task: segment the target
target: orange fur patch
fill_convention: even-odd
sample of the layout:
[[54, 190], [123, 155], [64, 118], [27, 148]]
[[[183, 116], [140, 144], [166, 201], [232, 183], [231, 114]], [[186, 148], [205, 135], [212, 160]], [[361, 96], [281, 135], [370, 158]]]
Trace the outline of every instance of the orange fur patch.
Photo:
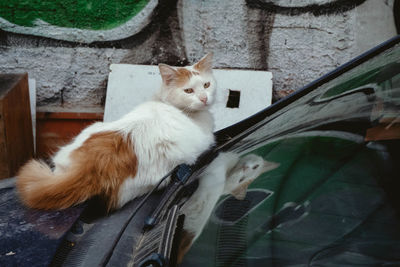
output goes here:
[[120, 134], [113, 132], [102, 132], [93, 135], [85, 141], [82, 146], [72, 153], [71, 157], [74, 158], [81, 169], [82, 175], [89, 175], [95, 179], [94, 190], [106, 198], [109, 209], [115, 208], [118, 203], [118, 195], [120, 187], [127, 177], [136, 177], [138, 162], [136, 155], [133, 150], [133, 146], [129, 137], [126, 141]]
[[212, 53], [209, 53], [198, 62], [194, 65], [194, 69], [200, 72], [200, 73], [203, 72], [210, 71], [212, 68]]
[[187, 83], [193, 75], [192, 72], [184, 68], [177, 68], [176, 71], [176, 75], [174, 76], [173, 83], [175, 86], [180, 87]]
[[118, 133], [109, 131], [94, 134], [85, 141], [82, 146], [73, 151], [70, 156], [72, 163], [62, 174], [55, 175], [46, 164], [33, 160], [29, 162], [19, 170], [17, 182], [17, 187], [22, 200], [28, 207], [43, 209], [63, 209], [82, 202], [97, 194], [105, 198], [108, 210], [116, 208], [118, 201], [118, 195], [121, 184], [129, 177], [134, 177], [137, 172], [138, 161], [133, 149], [130, 139], [126, 139]]
[[177, 261], [178, 265], [179, 264], [182, 262], [185, 255], [188, 252], [192, 245], [195, 235], [192, 233], [191, 233], [184, 230], [182, 232], [182, 236], [180, 242], [178, 250]]

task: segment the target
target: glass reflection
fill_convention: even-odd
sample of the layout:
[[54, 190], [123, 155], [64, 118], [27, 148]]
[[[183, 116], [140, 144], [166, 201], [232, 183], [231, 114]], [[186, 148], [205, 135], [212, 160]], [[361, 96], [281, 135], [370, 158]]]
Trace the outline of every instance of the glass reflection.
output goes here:
[[[232, 139], [233, 145], [229, 152], [216, 159], [208, 168], [206, 174], [199, 178], [199, 187], [187, 203], [202, 203], [195, 198], [202, 198], [210, 205], [208, 214], [194, 213], [193, 217], [184, 223], [187, 228], [191, 225], [202, 225], [193, 236], [181, 266], [287, 266], [297, 265], [318, 266], [400, 265], [400, 200], [398, 195], [400, 166], [400, 44], [395, 46], [323, 85], [264, 119], [243, 133], [246, 137], [237, 142], [236, 138]], [[226, 190], [221, 184], [237, 171], [249, 157], [279, 164], [269, 170], [248, 175], [247, 184], [240, 189], [235, 182], [235, 189]], [[238, 160], [235, 164], [224, 164], [221, 158], [231, 156]], [[222, 193], [211, 198], [209, 194], [217, 189]], [[238, 201], [232, 195], [240, 196]]]

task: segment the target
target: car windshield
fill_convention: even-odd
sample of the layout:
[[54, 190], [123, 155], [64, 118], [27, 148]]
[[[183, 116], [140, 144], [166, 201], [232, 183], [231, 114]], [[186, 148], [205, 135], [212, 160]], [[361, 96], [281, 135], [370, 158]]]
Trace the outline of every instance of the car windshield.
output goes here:
[[[267, 117], [252, 127], [240, 141], [233, 140], [229, 153], [237, 155], [241, 160], [247, 157], [251, 163], [251, 156], [276, 165], [261, 172], [240, 187], [248, 192], [243, 199], [237, 199], [238, 188], [231, 189], [230, 194], [219, 195], [205, 226], [183, 259], [181, 266], [317, 266], [400, 265], [400, 200], [399, 196], [400, 150], [400, 45], [398, 44], [331, 80]], [[213, 184], [201, 187], [201, 180], [195, 196], [206, 203], [210, 196], [210, 189], [219, 185]], [[245, 165], [240, 167], [244, 174], [252, 175]], [[199, 226], [192, 222], [193, 232]], [[188, 210], [194, 213], [199, 210]]]

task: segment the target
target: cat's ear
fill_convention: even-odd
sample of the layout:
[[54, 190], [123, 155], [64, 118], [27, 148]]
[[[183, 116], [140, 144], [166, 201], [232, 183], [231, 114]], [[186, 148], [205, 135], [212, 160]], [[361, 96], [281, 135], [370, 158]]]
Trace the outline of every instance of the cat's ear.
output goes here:
[[280, 164], [275, 162], [266, 161], [264, 160], [263, 168], [261, 173], [267, 172], [272, 170], [280, 166]]
[[194, 65], [194, 69], [195, 69], [200, 72], [208, 72], [212, 71], [212, 65], [213, 57], [213, 53], [209, 53], [203, 57], [200, 61], [195, 64]]
[[168, 65], [162, 63], [158, 65], [161, 76], [164, 84], [169, 85], [175, 78], [177, 74], [177, 70], [172, 67]]

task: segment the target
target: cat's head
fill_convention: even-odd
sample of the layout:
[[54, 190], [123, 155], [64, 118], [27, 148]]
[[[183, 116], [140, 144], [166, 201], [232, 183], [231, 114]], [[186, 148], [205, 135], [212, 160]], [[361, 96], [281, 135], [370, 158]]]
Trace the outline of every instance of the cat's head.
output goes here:
[[216, 86], [216, 82], [212, 73], [212, 53], [209, 53], [198, 62], [191, 66], [183, 67], [174, 67], [163, 64], [159, 64], [159, 68], [162, 79], [162, 86], [158, 96], [162, 101], [170, 104], [182, 110], [190, 112], [207, 109], [214, 102]]
[[278, 163], [266, 161], [261, 157], [257, 155], [253, 154], [249, 154], [239, 160], [235, 166], [230, 173], [235, 173], [235, 175], [227, 175], [227, 179], [225, 184], [224, 193], [227, 194], [232, 194], [236, 199], [241, 200], [245, 198], [247, 191], [248, 186], [258, 177], [262, 174], [277, 168], [280, 164]]

